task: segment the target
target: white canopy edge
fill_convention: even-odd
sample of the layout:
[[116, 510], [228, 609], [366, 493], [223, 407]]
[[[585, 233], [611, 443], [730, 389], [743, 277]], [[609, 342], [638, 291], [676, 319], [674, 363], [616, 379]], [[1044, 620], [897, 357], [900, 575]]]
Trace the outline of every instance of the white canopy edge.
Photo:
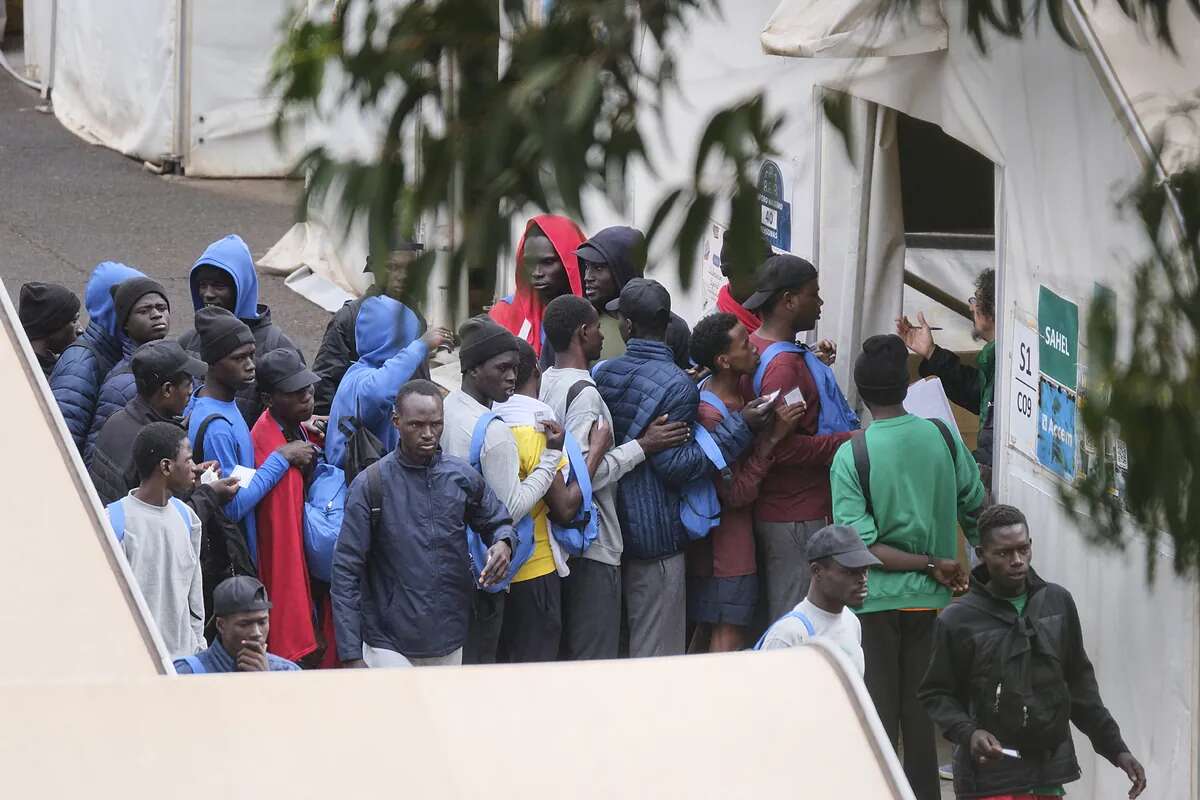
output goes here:
[[813, 58], [897, 56], [946, 50], [948, 44], [947, 24], [937, 0], [921, 0], [902, 12], [891, 11], [888, 3], [877, 0], [783, 0], [768, 21], [761, 35], [762, 48], [766, 54]]

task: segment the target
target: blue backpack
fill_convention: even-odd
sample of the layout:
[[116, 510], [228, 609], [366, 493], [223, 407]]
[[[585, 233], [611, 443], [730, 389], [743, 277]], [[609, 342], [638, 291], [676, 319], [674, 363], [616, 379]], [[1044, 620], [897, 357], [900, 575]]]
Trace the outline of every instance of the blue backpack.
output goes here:
[[[712, 529], [720, 524], [721, 503], [712, 480], [707, 476], [685, 484], [680, 497], [680, 518], [690, 540], [706, 538]], [[692, 429], [693, 437], [711, 463], [720, 473], [723, 480], [730, 480], [731, 470], [719, 446], [711, 434], [703, 425], [696, 423]], [[716, 395], [703, 389], [701, 399], [713, 405], [724, 416], [728, 416], [728, 409]]]
[[567, 433], [564, 440], [564, 450], [570, 464], [570, 476], [567, 483], [577, 482], [582, 495], [582, 500], [579, 511], [570, 525], [561, 525], [552, 521], [550, 525], [551, 533], [562, 549], [572, 556], [579, 556], [588, 550], [598, 537], [598, 515], [594, 506], [592, 485], [585, 458], [578, 443], [571, 434]]
[[206, 674], [207, 670], [202, 662], [198, 657], [193, 655], [194, 656], [185, 656], [176, 660], [181, 660], [186, 662], [192, 671], [192, 674]]
[[806, 615], [797, 610], [793, 609], [770, 626], [763, 634], [752, 649], [755, 650], [761, 650], [763, 645], [771, 631], [778, 622], [789, 617], [799, 619], [804, 626], [810, 638], [816, 635], [815, 629], [812, 623]]
[[762, 353], [758, 367], [753, 377], [753, 387], [756, 394], [762, 394], [762, 381], [769, 364], [782, 352], [802, 354], [817, 387], [820, 405], [817, 435], [858, 430], [861, 426], [858, 416], [849, 406], [830, 367], [824, 363], [806, 346], [791, 342], [774, 342]]
[[[125, 534], [125, 513], [123, 502], [125, 498], [121, 498], [106, 507], [112, 529], [118, 542], [122, 542]], [[191, 518], [188, 508], [184, 502], [172, 496], [169, 502], [176, 510], [182, 519], [186, 528], [190, 531], [191, 527]]]
[[[470, 567], [477, 587], [489, 593], [496, 593], [507, 590], [511, 584], [513, 578], [530, 556], [534, 548], [534, 526], [532, 516], [527, 515], [513, 526], [519, 542], [512, 555], [508, 571], [502, 580], [489, 587], [478, 587], [480, 574], [487, 561], [487, 547], [478, 533], [468, 526], [466, 530]], [[481, 473], [481, 454], [488, 425], [495, 421], [503, 422], [497, 414], [489, 411], [484, 413], [477, 422], [472, 434], [469, 456], [469, 462], [474, 469]]]
[[343, 522], [347, 495], [347, 484], [345, 471], [322, 458], [317, 464], [305, 496], [303, 511], [303, 536], [306, 559], [310, 575], [324, 582], [331, 582], [331, 574], [333, 555]]

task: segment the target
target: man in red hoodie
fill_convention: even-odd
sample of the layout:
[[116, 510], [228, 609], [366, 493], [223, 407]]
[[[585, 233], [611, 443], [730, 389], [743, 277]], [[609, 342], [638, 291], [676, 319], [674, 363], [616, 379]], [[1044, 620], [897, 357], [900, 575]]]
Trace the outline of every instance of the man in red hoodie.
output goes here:
[[552, 299], [565, 294], [583, 295], [583, 284], [575, 250], [587, 239], [576, 223], [565, 217], [554, 215], [539, 215], [530, 220], [516, 250], [517, 273], [515, 293], [496, 302], [489, 313], [492, 319], [518, 337], [528, 342], [541, 357], [544, 345], [542, 319], [544, 308]]
[[[304, 470], [292, 466], [256, 507], [258, 538], [258, 571], [272, 601], [267, 648], [270, 653], [296, 663], [318, 651], [318, 639], [313, 620], [313, 604], [303, 542], [303, 511], [306, 474], [312, 470], [311, 462]], [[295, 349], [279, 348], [264, 355], [257, 364], [257, 384], [265, 409], [251, 431], [256, 464], [261, 464], [279, 447], [291, 441], [309, 441], [303, 423], [312, 418], [316, 385], [321, 378], [306, 368]]]

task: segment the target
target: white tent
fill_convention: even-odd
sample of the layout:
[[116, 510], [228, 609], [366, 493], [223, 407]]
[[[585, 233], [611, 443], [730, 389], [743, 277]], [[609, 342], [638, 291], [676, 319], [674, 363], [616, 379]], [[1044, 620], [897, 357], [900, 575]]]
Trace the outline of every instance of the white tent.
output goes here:
[[191, 177], [271, 177], [289, 174], [303, 141], [295, 132], [279, 144], [272, 133], [279, 102], [265, 90], [273, 50], [282, 39], [285, 16], [293, 5], [285, 0], [262, 0], [252, 3], [224, 0], [156, 2], [152, 0], [123, 0], [119, 3], [96, 0], [31, 0], [25, 4], [25, 73], [51, 92], [56, 115], [65, 126], [83, 138], [157, 165], [174, 161]]
[[6, 444], [12, 457], [0, 460], [1, 535], [8, 569], [0, 587], [0, 637], [8, 646], [0, 670], [0, 773], [6, 797], [185, 798], [412, 796], [446, 798], [493, 796], [609, 798], [626, 796], [709, 798], [793, 795], [800, 786], [813, 797], [913, 798], [863, 685], [844, 654], [820, 644], [783, 651], [619, 661], [422, 669], [176, 676], [64, 425], [4, 287], [0, 284], [0, 369], [8, 380], [0, 398], [0, 416], [10, 421]]
[[[687, 181], [694, 144], [713, 110], [762, 89], [770, 110], [787, 116], [774, 161], [780, 165], [790, 209], [790, 249], [818, 264], [826, 306], [816, 335], [837, 340], [842, 356], [836, 368], [845, 387], [857, 344], [868, 335], [891, 331], [898, 311], [922, 306], [904, 286], [904, 271], [917, 272], [964, 300], [980, 264], [997, 268], [999, 341], [996, 407], [996, 466], [1000, 500], [1020, 506], [1029, 517], [1035, 543], [1035, 565], [1046, 578], [1065, 584], [1075, 595], [1101, 688], [1131, 747], [1147, 766], [1155, 797], [1196, 798], [1200, 653], [1197, 583], [1174, 576], [1168, 544], [1148, 556], [1157, 561], [1157, 581], [1148, 587], [1145, 543], [1134, 540], [1123, 553], [1098, 548], [1088, 541], [1089, 519], [1068, 516], [1057, 498], [1062, 480], [1039, 461], [1029, 439], [1036, 436], [1020, 377], [1033, 381], [1036, 410], [1038, 375], [1018, 375], [1020, 343], [1038, 350], [1038, 313], [1043, 287], [1079, 311], [1078, 363], [1086, 364], [1086, 310], [1095, 291], [1112, 290], [1120, 304], [1129, 302], [1129, 267], [1147, 246], [1134, 220], [1118, 211], [1114, 203], [1147, 162], [1146, 140], [1173, 99], [1195, 93], [1200, 83], [1200, 24], [1179, 2], [1174, 20], [1179, 59], [1139, 32], [1109, 0], [1066, 4], [1084, 49], [1069, 49], [1047, 24], [1029, 26], [1022, 40], [990, 34], [988, 54], [982, 56], [963, 26], [964, 3], [943, 3], [945, 43], [938, 45], [938, 2], [923, 2], [920, 19], [905, 30], [873, 17], [877, 3], [844, 0], [746, 0], [723, 4], [721, 19], [697, 18], [677, 51], [683, 99], [667, 108], [668, 131], [658, 175], [634, 178], [635, 220], [647, 221], [664, 185]], [[994, 247], [971, 258], [932, 264], [905, 243], [895, 142], [897, 113], [932, 123], [994, 163]], [[1127, 780], [1079, 739], [1077, 745], [1085, 778], [1069, 788], [1072, 797], [1123, 797]], [[683, 294], [669, 265], [655, 275], [673, 290], [684, 315], [693, 320], [705, 303], [703, 282]], [[835, 91], [848, 97], [852, 125], [847, 139], [825, 118], [821, 100]], [[1197, 151], [1197, 130], [1179, 123], [1170, 129], [1168, 166]], [[796, 58], [765, 55], [764, 50], [798, 56], [857, 56], [868, 40], [867, 58]]]

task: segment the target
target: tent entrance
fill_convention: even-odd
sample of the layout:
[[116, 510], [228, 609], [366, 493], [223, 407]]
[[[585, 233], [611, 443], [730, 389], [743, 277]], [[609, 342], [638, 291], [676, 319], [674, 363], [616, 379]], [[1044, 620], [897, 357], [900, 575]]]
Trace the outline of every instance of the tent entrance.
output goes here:
[[[997, 233], [1002, 212], [1000, 167], [982, 154], [945, 133], [940, 127], [881, 105], [820, 87], [817, 91], [818, 116], [814, 249], [822, 272], [826, 309], [818, 335], [838, 340], [844, 354], [836, 366], [843, 385], [853, 390], [852, 357], [867, 336], [894, 331], [897, 316], [924, 313], [931, 326], [939, 327], [934, 340], [972, 363], [982, 344], [972, 336], [974, 326], [968, 302], [980, 271], [998, 266]], [[973, 446], [979, 423], [976, 416], [963, 412], [958, 421], [965, 440]], [[837, 107], [842, 113], [836, 125], [826, 111]]]

